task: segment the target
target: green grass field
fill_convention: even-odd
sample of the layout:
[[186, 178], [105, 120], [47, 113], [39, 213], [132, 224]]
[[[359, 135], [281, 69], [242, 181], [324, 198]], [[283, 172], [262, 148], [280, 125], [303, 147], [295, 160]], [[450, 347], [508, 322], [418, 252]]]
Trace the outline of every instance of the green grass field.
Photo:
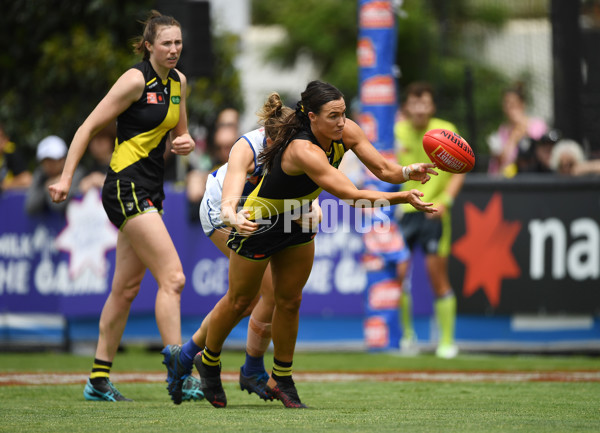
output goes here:
[[[199, 431], [220, 433], [237, 432], [430, 432], [600, 432], [600, 359], [591, 357], [517, 356], [462, 355], [453, 360], [440, 360], [430, 355], [407, 358], [385, 353], [322, 353], [300, 352], [295, 357], [294, 365], [296, 373], [321, 372], [389, 372], [390, 376], [400, 372], [448, 373], [445, 377], [462, 374], [462, 381], [438, 380], [387, 381], [363, 379], [357, 381], [297, 380], [299, 395], [310, 408], [305, 410], [286, 410], [280, 402], [264, 402], [240, 390], [235, 381], [224, 382], [229, 401], [226, 409], [215, 409], [206, 402], [186, 402], [176, 407], [169, 401], [164, 382], [138, 383], [125, 382], [117, 384], [123, 394], [136, 400], [132, 403], [87, 402], [82, 398], [83, 383], [59, 385], [0, 385], [0, 431], [13, 432], [164, 432]], [[91, 357], [47, 352], [43, 353], [0, 353], [0, 377], [15, 377], [21, 373], [80, 373], [84, 379], [91, 366]], [[148, 376], [163, 373], [159, 352], [147, 352], [141, 348], [130, 348], [118, 355], [112, 371], [114, 376], [127, 372], [146, 372]], [[479, 377], [482, 373], [529, 373], [559, 374], [551, 380], [519, 380], [517, 374], [499, 380], [492, 376]], [[244, 353], [227, 351], [222, 356], [224, 372], [235, 373], [243, 362]], [[578, 371], [591, 373], [592, 381], [572, 381]], [[272, 353], [267, 353], [266, 366], [270, 372]], [[564, 381], [556, 378], [564, 373]], [[473, 380], [464, 379], [465, 373]]]

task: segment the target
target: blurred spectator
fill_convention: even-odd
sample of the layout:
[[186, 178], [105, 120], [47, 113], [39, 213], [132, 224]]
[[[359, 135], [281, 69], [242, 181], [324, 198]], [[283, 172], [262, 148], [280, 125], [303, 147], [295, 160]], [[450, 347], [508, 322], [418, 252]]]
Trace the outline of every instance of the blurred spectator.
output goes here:
[[[195, 142], [195, 148], [187, 157], [186, 161], [187, 165], [187, 178], [193, 172], [192, 176], [197, 173], [208, 173], [212, 167], [211, 157], [208, 152], [207, 136], [208, 132], [207, 128], [202, 126], [197, 126], [189, 130]], [[186, 178], [186, 184], [190, 183]]]
[[196, 124], [188, 124], [189, 132], [195, 144], [193, 151], [187, 155], [175, 155], [171, 150], [171, 143], [168, 137], [164, 154], [165, 162], [165, 172], [164, 177], [165, 181], [175, 182], [180, 185], [185, 184], [187, 188], [188, 181], [187, 178], [190, 171], [208, 172], [211, 167], [210, 155], [207, 150], [207, 127]]
[[212, 143], [209, 149], [213, 170], [217, 169], [228, 161], [230, 151], [233, 145], [241, 135], [239, 131], [239, 112], [233, 108], [226, 108], [219, 112], [215, 122]]
[[236, 132], [239, 132], [239, 113], [236, 109], [232, 108], [224, 108], [218, 115], [215, 124], [215, 131], [223, 127], [227, 127], [235, 129]]
[[512, 177], [518, 172], [517, 159], [520, 154], [526, 154], [530, 151], [533, 141], [537, 141], [547, 132], [548, 128], [544, 120], [540, 118], [529, 116], [526, 111], [526, 100], [523, 85], [519, 83], [503, 92], [502, 107], [507, 122], [500, 125], [497, 131], [489, 137], [488, 142], [490, 150], [490, 158], [488, 170], [488, 174], [508, 177]]
[[227, 127], [221, 127], [216, 130], [214, 135], [211, 156], [212, 154], [212, 163], [213, 167], [211, 171], [217, 169], [228, 161], [229, 155], [233, 145], [238, 140], [238, 131], [236, 128], [225, 126]]
[[[176, 183], [182, 181], [184, 176], [180, 172], [181, 169], [180, 166], [182, 163], [180, 156], [175, 154], [172, 152], [171, 137], [168, 135], [165, 146], [165, 151], [163, 155], [165, 163], [164, 170], [164, 181]], [[182, 156], [187, 158], [187, 155]], [[185, 168], [182, 169], [185, 171]]]
[[17, 152], [15, 143], [11, 141], [3, 126], [0, 122], [0, 192], [11, 189], [28, 188], [32, 180], [32, 175], [27, 169], [26, 165], [21, 155]]
[[41, 214], [48, 211], [65, 212], [67, 204], [73, 193], [77, 191], [77, 187], [85, 173], [82, 168], [77, 168], [73, 176], [71, 192], [65, 201], [58, 203], [54, 203], [51, 198], [48, 189], [48, 185], [58, 182], [62, 172], [66, 157], [67, 151], [67, 147], [63, 139], [54, 135], [50, 135], [39, 142], [37, 149], [37, 160], [39, 164], [33, 174], [33, 179], [26, 196], [25, 207], [27, 213], [31, 215]]
[[556, 144], [560, 137], [560, 133], [556, 129], [551, 129], [538, 140], [531, 140], [530, 150], [527, 152], [520, 153], [517, 159], [518, 173], [552, 173], [553, 171], [550, 165], [551, 154], [555, 144]]
[[581, 162], [574, 167], [573, 172], [574, 176], [591, 175], [600, 175], [600, 159], [594, 159]]
[[550, 161], [550, 165], [554, 172], [564, 176], [568, 176], [575, 175], [575, 167], [585, 163], [586, 158], [580, 145], [573, 140], [567, 139], [561, 139], [554, 147]]
[[199, 209], [205, 190], [207, 176], [228, 161], [229, 154], [233, 145], [239, 137], [238, 122], [239, 116], [238, 111], [228, 108], [220, 112], [215, 123], [215, 129], [212, 140], [208, 147], [208, 153], [199, 153], [197, 157], [193, 158], [189, 158], [190, 169], [187, 174], [186, 179], [186, 194], [188, 201], [188, 208], [190, 221], [199, 223]]
[[81, 180], [79, 184], [79, 191], [84, 194], [89, 190], [93, 188], [102, 189], [110, 163], [115, 144], [116, 136], [116, 124], [110, 124], [101, 130], [98, 134], [93, 137], [88, 145], [88, 154], [91, 158], [91, 162], [85, 176]]
[[600, 28], [600, 2], [597, 0], [581, 0], [580, 13], [580, 24], [582, 29], [596, 29]]

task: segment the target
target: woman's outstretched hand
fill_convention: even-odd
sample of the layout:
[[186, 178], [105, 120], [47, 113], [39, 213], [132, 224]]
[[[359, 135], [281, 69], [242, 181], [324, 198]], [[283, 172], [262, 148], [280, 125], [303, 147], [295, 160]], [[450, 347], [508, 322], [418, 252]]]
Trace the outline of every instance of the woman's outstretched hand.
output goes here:
[[434, 203], [427, 203], [422, 201], [421, 199], [424, 195], [422, 192], [416, 189], [411, 189], [413, 190], [408, 191], [407, 203], [411, 204], [414, 208], [420, 211], [428, 213], [434, 213], [438, 211], [436, 208], [431, 207]]
[[431, 175], [439, 175], [434, 169], [436, 165], [432, 163], [415, 163], [403, 167], [402, 169], [405, 180], [412, 180], [421, 182], [421, 184], [425, 184], [427, 182], [431, 179]]

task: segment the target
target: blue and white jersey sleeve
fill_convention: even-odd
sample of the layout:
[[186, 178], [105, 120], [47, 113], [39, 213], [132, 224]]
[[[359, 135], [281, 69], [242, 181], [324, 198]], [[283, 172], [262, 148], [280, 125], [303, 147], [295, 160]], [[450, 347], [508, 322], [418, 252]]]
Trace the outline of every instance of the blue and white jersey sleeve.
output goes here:
[[[244, 141], [249, 145], [253, 152], [255, 170], [246, 176], [246, 184], [244, 188], [244, 193], [247, 194], [256, 186], [257, 180], [262, 174], [262, 167], [258, 165], [257, 158], [264, 148], [266, 144], [264, 128], [259, 128], [243, 135], [240, 139]], [[205, 195], [208, 195], [213, 202], [221, 201], [223, 185], [228, 166], [227, 162], [218, 169], [214, 171], [208, 176]]]
[[[223, 184], [228, 167], [227, 163], [211, 173], [210, 173], [207, 179], [206, 187], [200, 210], [200, 216], [205, 232], [210, 236], [208, 232], [212, 233], [213, 230], [224, 225], [220, 219], [220, 204], [222, 197]], [[262, 176], [262, 167], [258, 165], [258, 156], [262, 151], [266, 145], [266, 140], [264, 128], [259, 128], [243, 135], [238, 141], [242, 140], [238, 145], [243, 144], [244, 140], [249, 145], [253, 152], [254, 164], [254, 169], [252, 173], [247, 174], [242, 196], [248, 195], [256, 186]]]

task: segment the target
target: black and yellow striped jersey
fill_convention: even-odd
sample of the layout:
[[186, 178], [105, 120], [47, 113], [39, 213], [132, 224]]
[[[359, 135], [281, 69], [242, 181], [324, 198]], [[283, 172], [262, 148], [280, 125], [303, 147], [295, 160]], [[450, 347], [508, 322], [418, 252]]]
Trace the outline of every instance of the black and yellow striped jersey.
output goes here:
[[[288, 175], [281, 169], [281, 160], [285, 147], [274, 158], [271, 170], [265, 175], [257, 187], [248, 197], [243, 207], [250, 212], [250, 220], [268, 218], [294, 210], [298, 206], [305, 205], [318, 197], [322, 190], [307, 174], [295, 175]], [[330, 164], [337, 169], [346, 150], [343, 141], [332, 141], [330, 149], [326, 154]], [[322, 149], [316, 138], [310, 130], [302, 130], [290, 140], [308, 140]]]
[[181, 85], [179, 75], [175, 70], [171, 70], [166, 81], [162, 81], [152, 67], [149, 61], [147, 60], [132, 66], [143, 73], [146, 84], [142, 96], [117, 118], [117, 137], [106, 180], [125, 179], [145, 188], [151, 191], [163, 191], [165, 146], [168, 132], [176, 126], [179, 120], [181, 95]]
[[0, 185], [4, 179], [10, 181], [13, 177], [18, 175], [27, 170], [27, 166], [21, 156], [16, 150], [16, 144], [10, 141], [5, 144], [4, 150], [0, 152]]

